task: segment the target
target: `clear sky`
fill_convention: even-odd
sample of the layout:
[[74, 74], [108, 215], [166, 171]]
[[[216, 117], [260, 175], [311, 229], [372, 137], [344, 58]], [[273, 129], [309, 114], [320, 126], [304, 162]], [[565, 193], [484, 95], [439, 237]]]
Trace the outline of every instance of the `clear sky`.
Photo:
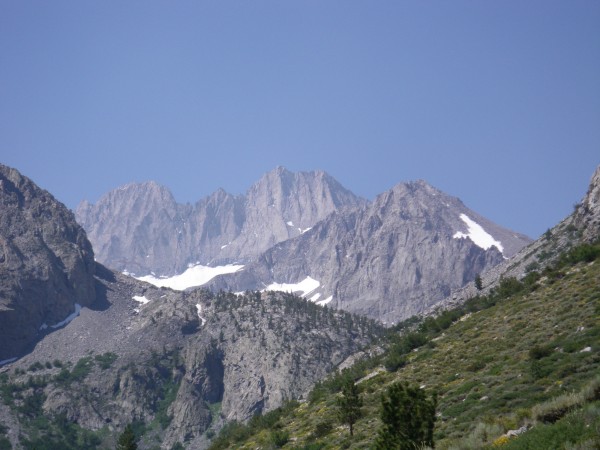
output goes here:
[[169, 187], [179, 202], [193, 202], [221, 187], [232, 193], [242, 193], [264, 173], [280, 165], [294, 171], [324, 169], [355, 193], [370, 199], [401, 181], [422, 179], [463, 200], [467, 206], [500, 224], [536, 237], [571, 212], [574, 203], [580, 200], [600, 159], [600, 2], [572, 0], [460, 1], [280, 1], [54, 1], [0, 0], [0, 161], [20, 170], [73, 209], [83, 198], [95, 203], [102, 194], [127, 182], [154, 180]]

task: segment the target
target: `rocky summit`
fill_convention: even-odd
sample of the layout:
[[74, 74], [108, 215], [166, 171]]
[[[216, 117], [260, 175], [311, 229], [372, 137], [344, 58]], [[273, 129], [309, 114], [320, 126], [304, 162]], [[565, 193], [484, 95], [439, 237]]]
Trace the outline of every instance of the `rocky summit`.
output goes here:
[[76, 217], [86, 230], [94, 247], [98, 261], [116, 270], [130, 272], [139, 276], [154, 273], [158, 275], [174, 275], [182, 272], [191, 264], [223, 264], [233, 262], [245, 262], [253, 259], [272, 246], [287, 239], [300, 235], [332, 212], [341, 208], [356, 206], [365, 203], [323, 171], [293, 173], [279, 167], [265, 175], [243, 195], [235, 196], [227, 193], [221, 189], [193, 205], [177, 203], [168, 189], [153, 182], [129, 184], [106, 194], [95, 205], [83, 201], [76, 210]]
[[73, 213], [60, 203], [49, 193], [41, 189], [14, 169], [0, 165], [0, 360], [6, 360], [20, 355], [39, 337], [50, 329], [59, 327], [65, 319], [79, 307], [91, 305], [95, 299], [94, 273], [95, 269], [94, 254], [85, 232], [76, 222]]

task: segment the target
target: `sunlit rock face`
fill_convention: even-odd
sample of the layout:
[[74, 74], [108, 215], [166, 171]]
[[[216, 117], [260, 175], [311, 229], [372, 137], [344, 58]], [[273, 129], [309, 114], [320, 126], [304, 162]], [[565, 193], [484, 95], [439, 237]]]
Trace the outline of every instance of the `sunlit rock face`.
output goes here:
[[29, 347], [44, 330], [58, 324], [75, 311], [76, 304], [85, 306], [93, 303], [95, 299], [94, 271], [95, 267], [93, 250], [84, 230], [76, 223], [73, 213], [46, 191], [42, 190], [15, 169], [0, 165], [0, 360], [8, 359], [19, 355]]
[[266, 174], [243, 195], [234, 196], [221, 189], [192, 205], [178, 204], [168, 189], [153, 182], [129, 184], [106, 194], [94, 205], [82, 201], [76, 212], [77, 221], [86, 229], [95, 250], [97, 260], [111, 268], [141, 276], [153, 273], [157, 276], [170, 276], [183, 273], [190, 265], [200, 264], [212, 266], [246, 262], [256, 257], [273, 245], [301, 234], [334, 211], [366, 203], [322, 171], [292, 173], [280, 167]]

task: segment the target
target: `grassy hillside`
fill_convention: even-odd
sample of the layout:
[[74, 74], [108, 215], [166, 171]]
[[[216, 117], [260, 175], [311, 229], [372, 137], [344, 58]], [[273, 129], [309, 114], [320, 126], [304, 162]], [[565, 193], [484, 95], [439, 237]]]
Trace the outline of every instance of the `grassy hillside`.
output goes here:
[[[490, 295], [473, 299], [460, 308], [424, 322], [409, 321], [395, 331], [386, 345], [386, 353], [362, 362], [348, 371], [331, 378], [316, 386], [306, 402], [289, 404], [283, 409], [252, 421], [248, 426], [229, 425], [213, 443], [213, 448], [286, 448], [307, 449], [370, 448], [381, 425], [379, 416], [382, 396], [395, 381], [406, 381], [438, 396], [435, 444], [438, 449], [514, 448], [553, 449], [600, 448], [600, 432], [600, 246], [578, 247], [541, 275], [533, 272], [520, 282], [513, 279], [506, 280]], [[353, 378], [360, 387], [363, 403], [363, 416], [354, 426], [354, 436], [350, 437], [347, 426], [342, 426], [337, 418], [337, 399], [344, 378]], [[504, 437], [505, 432], [527, 426], [529, 430], [517, 437]]]

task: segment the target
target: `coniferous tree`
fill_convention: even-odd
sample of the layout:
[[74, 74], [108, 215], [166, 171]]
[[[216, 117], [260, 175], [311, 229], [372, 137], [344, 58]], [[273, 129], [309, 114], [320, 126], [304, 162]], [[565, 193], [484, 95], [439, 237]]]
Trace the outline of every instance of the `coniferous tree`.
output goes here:
[[382, 405], [381, 418], [383, 423], [375, 443], [375, 450], [411, 450], [425, 446], [433, 447], [433, 434], [437, 401], [435, 395], [430, 399], [422, 389], [399, 382], [394, 384], [388, 389], [387, 394], [382, 397]]
[[476, 289], [479, 291], [480, 291], [483, 289], [482, 280], [481, 276], [478, 274], [477, 274], [474, 281]]
[[119, 437], [117, 444], [116, 450], [137, 450], [136, 438], [132, 428], [131, 424], [128, 424], [123, 432]]
[[338, 412], [338, 416], [341, 422], [349, 425], [350, 435], [353, 436], [353, 426], [362, 415], [362, 399], [360, 395], [358, 387], [352, 379], [347, 379], [342, 388], [341, 397], [337, 398]]

